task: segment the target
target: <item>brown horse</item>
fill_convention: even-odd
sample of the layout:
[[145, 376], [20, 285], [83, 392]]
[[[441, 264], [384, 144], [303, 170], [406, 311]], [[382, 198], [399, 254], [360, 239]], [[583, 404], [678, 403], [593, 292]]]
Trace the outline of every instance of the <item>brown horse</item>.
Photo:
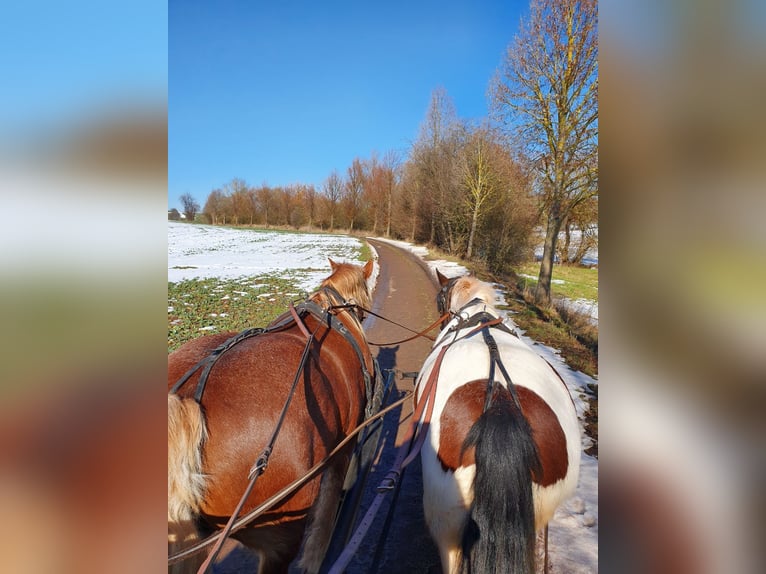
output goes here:
[[[330, 261], [332, 273], [308, 301], [314, 311], [302, 313], [302, 322], [314, 337], [303, 368], [299, 367], [308, 339], [295, 322], [285, 321], [287, 314], [273, 322], [283, 327], [242, 340], [220, 355], [212, 370], [199, 403], [194, 397], [200, 375], [198, 371], [177, 391], [168, 394], [168, 532], [170, 553], [188, 546], [199, 536], [197, 526], [209, 529], [224, 526], [248, 486], [250, 468], [271, 438], [296, 376], [300, 376], [266, 470], [259, 478], [240, 515], [245, 514], [302, 475], [322, 459], [364, 418], [366, 401], [365, 377], [374, 374], [373, 361], [362, 329], [360, 312], [350, 308], [333, 308], [346, 302], [370, 308], [370, 295], [367, 283], [372, 271], [372, 260], [361, 266]], [[259, 553], [260, 573], [285, 572], [297, 554], [306, 535], [300, 567], [309, 572], [318, 571], [326, 549], [351, 452], [345, 449], [314, 479], [246, 527], [233, 533], [233, 537]], [[235, 334], [229, 333], [203, 337], [189, 342], [168, 356], [169, 388], [200, 361]], [[198, 556], [179, 566], [195, 569], [204, 557]]]

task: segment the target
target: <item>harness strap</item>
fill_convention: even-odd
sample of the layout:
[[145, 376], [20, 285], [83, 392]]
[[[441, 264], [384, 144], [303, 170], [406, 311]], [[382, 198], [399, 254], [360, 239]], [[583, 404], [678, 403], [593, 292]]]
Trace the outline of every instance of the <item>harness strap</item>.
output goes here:
[[[419, 333], [408, 327], [397, 322], [380, 315], [370, 310], [355, 304], [354, 306], [365, 313], [402, 328], [412, 333], [416, 333], [413, 339], [419, 336], [422, 336], [434, 342], [434, 338], [426, 335], [426, 333], [433, 329], [435, 325], [430, 326]], [[397, 342], [383, 344], [369, 343], [370, 345], [381, 346], [396, 344], [399, 343]], [[400, 342], [405, 342], [412, 339], [406, 339]], [[440, 318], [447, 318], [443, 316]]]
[[470, 328], [479, 324], [487, 324], [492, 323], [492, 327], [499, 329], [518, 338], [518, 334], [511, 329], [501, 321], [497, 322], [495, 316], [485, 311], [482, 311], [473, 315], [466, 319], [464, 319], [460, 316], [461, 310], [478, 303], [484, 303], [483, 300], [476, 298], [465, 305], [454, 315], [459, 318], [458, 322], [447, 331], [454, 332], [465, 329]]
[[245, 330], [226, 341], [218, 347], [214, 349], [203, 359], [190, 369], [175, 383], [169, 392], [176, 393], [200, 368], [205, 367], [197, 389], [195, 393], [195, 398], [199, 403], [207, 381], [207, 376], [215, 363], [223, 353], [243, 340], [261, 334], [268, 330], [261, 328], [251, 328]]
[[484, 408], [484, 412], [488, 411], [494, 397], [494, 392], [496, 383], [495, 376], [495, 367], [497, 366], [504, 378], [516, 409], [520, 411], [520, 404], [514, 384], [503, 363], [495, 340], [488, 329], [483, 329], [482, 334], [489, 351], [490, 359], [490, 366]]

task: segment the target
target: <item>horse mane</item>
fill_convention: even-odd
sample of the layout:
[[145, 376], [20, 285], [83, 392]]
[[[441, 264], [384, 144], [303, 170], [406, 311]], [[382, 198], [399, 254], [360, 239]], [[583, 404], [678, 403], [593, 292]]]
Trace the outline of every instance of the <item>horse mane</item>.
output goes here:
[[471, 276], [463, 276], [456, 281], [451, 291], [450, 304], [450, 311], [456, 312], [462, 307], [474, 299], [480, 299], [490, 306], [494, 306], [495, 296], [495, 291], [492, 285], [481, 281], [475, 277]]
[[371, 308], [371, 299], [364, 274], [363, 267], [348, 263], [333, 263], [333, 273], [321, 282], [320, 287], [330, 286], [340, 293], [347, 301], [352, 300], [359, 305], [367, 309]]

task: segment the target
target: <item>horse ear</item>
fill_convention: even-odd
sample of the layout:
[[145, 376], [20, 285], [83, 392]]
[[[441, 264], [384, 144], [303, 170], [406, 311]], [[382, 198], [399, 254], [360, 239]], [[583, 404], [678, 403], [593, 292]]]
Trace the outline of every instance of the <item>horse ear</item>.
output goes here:
[[436, 269], [436, 275], [439, 282], [441, 286], [443, 286], [447, 284], [449, 280], [447, 277], [440, 273], [438, 269]]
[[330, 264], [331, 268], [331, 269], [333, 272], [337, 269], [338, 265], [338, 264], [328, 257], [328, 260]]
[[365, 279], [366, 281], [370, 277], [373, 271], [374, 265], [373, 259], [371, 259], [367, 261], [367, 262], [363, 267], [363, 271]]

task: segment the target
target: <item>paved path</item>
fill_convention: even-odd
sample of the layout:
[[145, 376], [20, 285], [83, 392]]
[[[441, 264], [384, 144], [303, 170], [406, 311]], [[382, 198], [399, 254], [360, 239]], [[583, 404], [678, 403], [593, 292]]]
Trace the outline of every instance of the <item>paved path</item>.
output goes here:
[[[348, 569], [349, 574], [377, 573], [398, 574], [440, 572], [438, 553], [429, 535], [423, 518], [421, 474], [419, 460], [415, 460], [405, 472], [390, 527], [377, 560], [374, 555], [377, 542], [383, 538], [383, 525], [387, 503], [382, 506], [376, 522], [371, 528], [357, 556]], [[421, 260], [409, 252], [380, 241], [368, 240], [379, 253], [380, 272], [374, 299], [374, 311], [385, 317], [419, 331], [434, 321], [439, 316], [435, 305], [436, 283]], [[394, 462], [396, 455], [396, 447], [400, 444], [410, 422], [412, 403], [407, 401], [397, 416], [392, 413], [387, 419], [383, 434], [385, 444], [382, 457], [370, 477], [361, 511], [362, 513], [375, 495], [375, 488]], [[418, 372], [433, 343], [423, 337], [412, 341], [389, 347], [378, 348], [377, 356], [381, 369], [394, 369], [397, 373]], [[365, 326], [369, 342], [382, 342], [399, 340], [410, 335], [407, 331], [379, 319], [370, 318]], [[397, 376], [394, 397], [413, 388], [414, 379]]]

